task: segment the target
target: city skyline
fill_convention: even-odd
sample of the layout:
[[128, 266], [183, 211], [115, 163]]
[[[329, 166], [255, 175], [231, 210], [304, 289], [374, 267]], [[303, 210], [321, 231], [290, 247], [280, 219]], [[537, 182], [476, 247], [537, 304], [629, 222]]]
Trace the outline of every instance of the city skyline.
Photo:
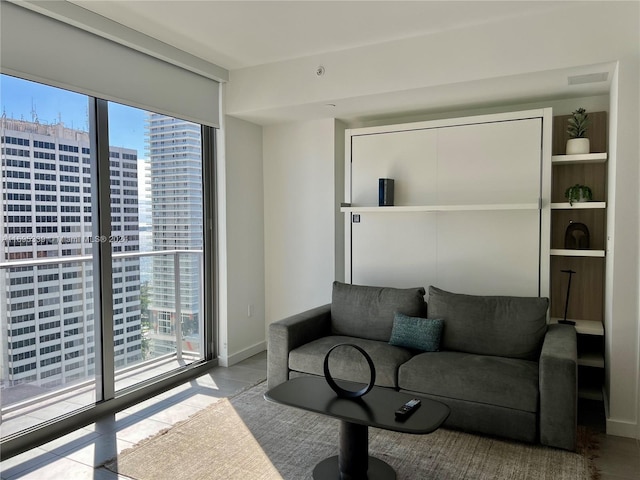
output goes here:
[[[89, 132], [88, 122], [89, 108], [87, 96], [76, 92], [46, 85], [3, 74], [0, 78], [0, 105], [3, 117], [33, 122], [37, 119], [37, 123], [48, 125], [56, 124], [62, 122], [67, 128]], [[114, 102], [109, 102], [109, 127], [110, 145], [137, 150], [139, 161], [147, 158], [147, 149], [144, 142], [145, 131], [146, 111]]]
[[[2, 249], [4, 268], [0, 280], [5, 296], [0, 304], [2, 348], [0, 375], [4, 386], [28, 383], [35, 389], [48, 389], [84, 381], [95, 376], [95, 329], [94, 317], [93, 234], [90, 137], [88, 133], [56, 125], [47, 125], [2, 117], [0, 124], [2, 147], [2, 193], [3, 215], [0, 221], [3, 237]], [[140, 259], [134, 257], [114, 261], [112, 268], [113, 284], [114, 358], [117, 367], [142, 361], [140, 294]], [[114, 252], [139, 252], [138, 190], [137, 185], [137, 155], [134, 149], [110, 147], [110, 193], [112, 237], [118, 239], [110, 243]]]

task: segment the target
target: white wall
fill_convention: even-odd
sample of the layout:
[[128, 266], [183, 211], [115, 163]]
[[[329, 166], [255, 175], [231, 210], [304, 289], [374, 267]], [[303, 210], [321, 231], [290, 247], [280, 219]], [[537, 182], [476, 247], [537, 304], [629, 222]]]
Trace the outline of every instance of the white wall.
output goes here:
[[638, 301], [640, 294], [639, 272], [640, 260], [640, 246], [637, 233], [640, 217], [640, 203], [638, 178], [640, 174], [640, 144], [638, 134], [640, 127], [639, 106], [640, 60], [637, 55], [620, 59], [611, 95], [611, 109], [609, 175], [608, 230], [607, 277], [612, 279], [607, 285], [607, 297], [611, 298], [605, 317], [605, 326], [607, 349], [607, 378], [609, 402], [609, 413], [607, 421], [607, 433], [629, 437], [637, 435], [640, 422], [637, 416], [639, 407], [638, 386], [640, 382], [638, 337], [640, 328]]
[[221, 180], [225, 191], [222, 220], [226, 223], [220, 234], [225, 235], [221, 243], [226, 251], [220, 270], [221, 276], [221, 289], [219, 341], [219, 361], [222, 366], [230, 365], [266, 349], [264, 326], [265, 322], [264, 299], [264, 247], [262, 136], [262, 127], [226, 115], [224, 122], [224, 157], [218, 160], [224, 162], [224, 176]]
[[333, 118], [292, 124], [266, 126], [263, 131], [265, 250], [265, 278], [266, 320], [267, 324], [314, 307], [331, 302], [331, 283], [344, 268], [336, 251], [336, 237], [345, 235], [339, 230], [341, 223], [336, 221], [338, 207], [336, 185], [343, 176], [344, 166], [340, 157], [336, 157], [336, 151], [340, 151], [340, 131], [344, 129]]

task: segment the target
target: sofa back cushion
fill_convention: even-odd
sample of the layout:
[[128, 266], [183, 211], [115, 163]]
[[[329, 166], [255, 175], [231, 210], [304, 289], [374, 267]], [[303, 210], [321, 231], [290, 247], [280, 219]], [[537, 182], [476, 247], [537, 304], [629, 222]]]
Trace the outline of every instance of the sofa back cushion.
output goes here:
[[441, 350], [448, 350], [504, 357], [537, 360], [547, 328], [546, 316], [549, 300], [543, 297], [479, 296], [451, 293], [432, 286], [429, 288], [428, 309], [429, 316], [444, 319], [444, 326], [441, 343]]
[[398, 312], [410, 316], [418, 317], [426, 315], [426, 306], [424, 301], [425, 289], [421, 287], [403, 289], [387, 287], [361, 286], [341, 283], [336, 281], [333, 285], [331, 312], [331, 325], [333, 334], [350, 336], [373, 340], [388, 342], [390, 338], [394, 320], [394, 314]]

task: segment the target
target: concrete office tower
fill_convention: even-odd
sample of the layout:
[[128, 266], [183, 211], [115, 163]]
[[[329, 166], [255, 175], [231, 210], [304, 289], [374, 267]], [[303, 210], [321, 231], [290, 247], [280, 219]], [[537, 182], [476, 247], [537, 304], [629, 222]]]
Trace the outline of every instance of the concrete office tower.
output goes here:
[[[82, 131], [66, 128], [63, 123], [47, 125], [2, 117], [0, 126], [2, 174], [0, 230], [2, 234], [0, 266], [0, 310], [1, 380], [3, 388], [29, 383], [31, 390], [27, 393], [23, 390], [16, 401], [43, 392], [48, 388], [84, 381], [95, 376], [97, 337], [101, 328], [94, 322], [97, 294], [94, 290], [93, 251], [95, 243], [92, 227], [92, 200], [89, 134]], [[139, 258], [117, 259], [118, 254], [138, 251], [137, 151], [131, 149], [110, 147], [111, 220], [113, 238], [107, 239], [113, 250], [113, 313], [116, 368], [141, 361], [140, 285]]]
[[[202, 250], [203, 244], [201, 129], [200, 125], [150, 112], [147, 124], [151, 170], [152, 222], [153, 251]], [[200, 294], [202, 282], [201, 271], [202, 253], [188, 254], [172, 254], [153, 257], [151, 298], [149, 308], [151, 320], [150, 348], [153, 356], [182, 351], [200, 353], [200, 327], [201, 301]], [[179, 263], [179, 275], [175, 275], [176, 259]], [[176, 277], [180, 283], [180, 288], [176, 290]], [[182, 337], [182, 343], [176, 343], [176, 337]], [[175, 300], [179, 292], [179, 303]]]

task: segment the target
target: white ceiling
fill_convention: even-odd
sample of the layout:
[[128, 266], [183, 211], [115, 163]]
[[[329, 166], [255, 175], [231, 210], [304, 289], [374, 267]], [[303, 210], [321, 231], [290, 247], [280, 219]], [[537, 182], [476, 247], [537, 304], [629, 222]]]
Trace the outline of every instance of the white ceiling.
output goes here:
[[[224, 68], [231, 70], [424, 35], [440, 31], [490, 23], [505, 19], [568, 8], [576, 8], [577, 3], [572, 1], [350, 1], [304, 1], [130, 0], [69, 0], [75, 4]], [[566, 69], [474, 83], [473, 88], [469, 85], [450, 85], [354, 99], [343, 99], [328, 111], [326, 105], [300, 105], [245, 115], [245, 119], [262, 124], [330, 116], [351, 122], [370, 121], [393, 114], [406, 115], [452, 110], [456, 108], [478, 108], [548, 99], [600, 95], [608, 93], [613, 65], [594, 65], [587, 69]], [[569, 75], [589, 74], [595, 72], [609, 72], [609, 81], [569, 87], [566, 80]]]
[[[538, 104], [569, 99], [595, 96], [608, 94], [615, 65], [611, 63], [606, 63], [513, 76], [480, 80], [469, 83], [457, 83], [338, 100], [330, 104], [306, 104], [246, 113], [240, 117], [261, 125], [330, 117], [345, 121], [352, 128], [380, 123], [384, 124], [395, 118], [404, 120], [413, 118], [413, 122], [424, 119], [425, 115], [471, 115], [475, 109], [481, 109], [484, 113], [501, 112], [505, 107], [540, 108]], [[568, 86], [568, 76], [590, 74], [594, 72], [607, 73], [607, 81], [572, 86]]]
[[567, 7], [567, 2], [525, 1], [301, 1], [128, 0], [70, 0], [75, 4], [230, 70], [379, 43], [477, 24], [482, 24], [507, 18]]

